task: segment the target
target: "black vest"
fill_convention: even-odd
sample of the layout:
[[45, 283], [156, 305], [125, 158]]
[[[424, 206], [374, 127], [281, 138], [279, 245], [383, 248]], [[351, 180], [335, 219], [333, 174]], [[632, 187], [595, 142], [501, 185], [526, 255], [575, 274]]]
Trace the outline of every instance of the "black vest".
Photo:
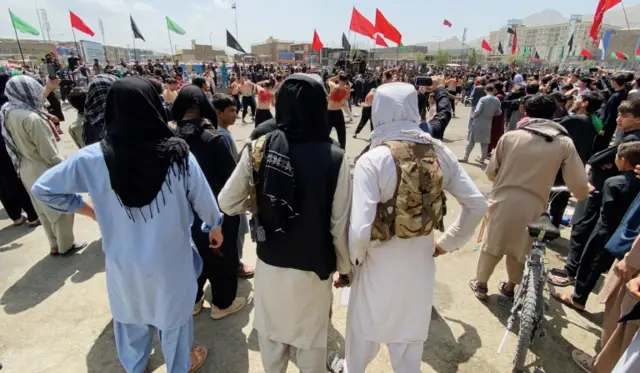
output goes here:
[[[338, 176], [345, 152], [329, 142], [290, 142], [290, 158], [294, 171], [295, 190], [294, 201], [294, 208], [298, 215], [293, 219], [284, 232], [274, 232], [269, 229], [270, 222], [260, 221], [267, 231], [266, 242], [257, 242], [257, 255], [260, 260], [272, 266], [315, 272], [321, 280], [326, 280], [336, 269], [336, 256], [330, 226], [333, 199], [336, 188]], [[258, 191], [258, 213], [271, 207], [271, 200]], [[262, 190], [263, 171], [261, 166], [257, 190]]]

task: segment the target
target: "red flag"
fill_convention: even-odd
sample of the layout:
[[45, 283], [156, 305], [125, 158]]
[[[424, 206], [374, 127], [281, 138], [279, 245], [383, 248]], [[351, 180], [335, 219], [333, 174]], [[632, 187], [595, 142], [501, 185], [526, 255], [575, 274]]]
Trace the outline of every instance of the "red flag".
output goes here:
[[351, 23], [350, 24], [350, 30], [362, 35], [370, 38], [375, 40], [375, 28], [373, 24], [365, 17], [354, 7], [352, 11]]
[[629, 59], [627, 55], [621, 52], [615, 52], [615, 54], [618, 59], [627, 60]]
[[589, 58], [593, 57], [592, 53], [585, 49], [582, 49], [581, 54], [584, 57]]
[[314, 30], [314, 34], [312, 44], [312, 48], [316, 51], [320, 51], [323, 47], [323, 43], [322, 43], [316, 30]]
[[512, 55], [516, 55], [517, 53], [517, 40], [518, 42], [517, 35], [517, 30], [515, 26], [513, 28], [513, 34], [512, 49], [511, 51]]
[[81, 18], [71, 11], [69, 11], [70, 15], [71, 26], [76, 29], [93, 37], [95, 34], [85, 23]]
[[375, 41], [376, 45], [382, 46], [384, 47], [388, 47], [388, 45], [382, 37], [378, 34], [377, 33]]
[[384, 37], [392, 41], [397, 44], [402, 44], [402, 36], [396, 28], [390, 23], [388, 21], [380, 11], [377, 8], [376, 10], [375, 29], [377, 33], [381, 33]]
[[604, 17], [604, 13], [615, 6], [621, 3], [621, 0], [599, 0], [597, 8], [594, 15], [592, 26], [590, 30], [590, 35], [596, 45], [597, 45], [598, 33]]
[[452, 27], [452, 23], [445, 18], [443, 24], [443, 25], [451, 28]]
[[485, 40], [483, 38], [482, 43], [482, 49], [486, 50], [487, 51], [492, 52], [493, 50], [489, 43]]

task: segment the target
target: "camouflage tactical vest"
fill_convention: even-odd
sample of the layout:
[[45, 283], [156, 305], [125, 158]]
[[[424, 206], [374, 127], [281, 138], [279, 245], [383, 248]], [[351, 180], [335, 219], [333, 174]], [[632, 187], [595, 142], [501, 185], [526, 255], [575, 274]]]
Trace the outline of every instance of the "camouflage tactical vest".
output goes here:
[[394, 236], [404, 239], [429, 235], [435, 229], [444, 231], [443, 218], [446, 213], [446, 199], [443, 189], [443, 174], [438, 161], [436, 152], [432, 144], [422, 144], [406, 141], [389, 141], [381, 144], [390, 148], [396, 166], [397, 176], [396, 190], [393, 197], [387, 202], [378, 204], [376, 215], [372, 228], [371, 235], [372, 240], [388, 241]]

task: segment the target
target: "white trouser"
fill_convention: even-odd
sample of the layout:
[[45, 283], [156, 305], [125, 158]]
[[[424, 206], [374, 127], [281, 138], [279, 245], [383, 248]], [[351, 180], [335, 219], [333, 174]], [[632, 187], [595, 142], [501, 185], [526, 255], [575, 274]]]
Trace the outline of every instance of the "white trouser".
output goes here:
[[290, 352], [294, 352], [296, 356], [296, 365], [301, 373], [326, 373], [327, 348], [303, 349], [283, 343], [271, 340], [258, 333], [258, 339], [261, 356], [265, 373], [286, 373], [289, 361]]
[[[344, 373], [365, 373], [366, 368], [375, 358], [379, 352], [380, 344], [352, 337], [354, 333], [350, 333], [352, 338], [347, 337], [345, 341], [346, 347], [346, 363]], [[389, 351], [392, 368], [394, 373], [419, 373], [421, 364], [424, 345], [423, 341], [415, 343], [392, 343], [387, 345]]]
[[640, 332], [637, 332], [631, 344], [623, 354], [614, 369], [612, 373], [636, 373], [640, 371]]

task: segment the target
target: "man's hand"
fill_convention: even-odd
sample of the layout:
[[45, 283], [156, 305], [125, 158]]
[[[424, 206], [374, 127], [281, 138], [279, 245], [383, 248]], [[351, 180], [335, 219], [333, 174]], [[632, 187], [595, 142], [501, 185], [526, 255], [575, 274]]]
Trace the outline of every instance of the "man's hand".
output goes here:
[[634, 172], [635, 172], [636, 176], [636, 178], [640, 179], [640, 165], [636, 165]]
[[596, 190], [594, 186], [589, 183], [588, 182], [588, 187], [589, 193], [591, 193], [595, 191]]
[[435, 250], [433, 256], [433, 257], [437, 257], [442, 255], [447, 254], [447, 253], [448, 252], [443, 249], [436, 243], [435, 246]]
[[333, 281], [333, 286], [338, 289], [339, 288], [349, 287], [351, 285], [352, 277], [353, 279], [352, 273], [350, 273], [346, 275], [338, 274], [337, 278]]
[[640, 277], [636, 277], [628, 282], [626, 286], [629, 293], [637, 299], [640, 300]]
[[215, 255], [222, 257], [224, 256], [220, 250], [220, 248], [223, 242], [223, 236], [221, 228], [221, 226], [218, 226], [218, 227], [210, 232], [209, 233], [209, 240], [210, 244], [209, 247], [213, 249]]
[[622, 259], [624, 260], [619, 261], [614, 267], [614, 273], [623, 280], [626, 281], [632, 280], [631, 279], [635, 270], [628, 267], [626, 260]]

